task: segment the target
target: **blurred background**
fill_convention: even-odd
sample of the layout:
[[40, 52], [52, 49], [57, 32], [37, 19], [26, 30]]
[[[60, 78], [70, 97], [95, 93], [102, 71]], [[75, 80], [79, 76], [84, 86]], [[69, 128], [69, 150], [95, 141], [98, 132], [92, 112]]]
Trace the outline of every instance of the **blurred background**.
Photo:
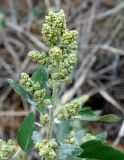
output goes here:
[[[81, 95], [88, 94], [90, 98], [86, 105], [91, 107], [94, 110], [100, 110], [104, 114], [112, 113], [121, 116], [122, 120], [117, 123], [108, 124], [100, 123], [88, 123], [82, 124], [94, 133], [97, 133], [104, 130], [108, 132], [108, 141], [122, 150], [124, 150], [124, 141], [123, 137], [124, 133], [123, 119], [124, 111], [124, 0], [0, 0], [0, 138], [7, 139], [11, 138], [15, 139], [18, 127], [19, 127], [20, 123], [24, 117], [32, 109], [19, 95], [15, 93], [9, 85], [6, 80], [10, 78], [18, 81], [21, 73], [23, 71], [31, 75], [35, 71], [38, 66], [36, 63], [31, 62], [27, 56], [28, 50], [36, 50], [48, 52], [49, 49], [44, 42], [40, 33], [42, 24], [44, 20], [44, 16], [48, 13], [49, 10], [59, 11], [61, 8], [65, 10], [67, 21], [68, 29], [75, 29], [79, 32], [78, 41], [78, 62], [76, 70], [73, 77], [73, 82], [68, 85], [64, 85], [60, 90], [61, 101], [65, 103], [73, 98]], [[123, 128], [123, 132], [119, 133]]]

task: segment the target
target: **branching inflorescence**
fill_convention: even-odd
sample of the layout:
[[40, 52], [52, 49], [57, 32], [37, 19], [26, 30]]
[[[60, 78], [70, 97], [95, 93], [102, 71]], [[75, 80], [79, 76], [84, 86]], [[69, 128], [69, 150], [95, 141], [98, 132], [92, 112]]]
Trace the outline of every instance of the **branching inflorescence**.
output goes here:
[[[61, 11], [57, 13], [51, 12], [45, 18], [45, 23], [43, 24], [41, 32], [43, 36], [44, 41], [50, 46], [50, 50], [48, 54], [48, 55], [44, 53], [40, 53], [39, 51], [31, 51], [27, 54], [32, 60], [38, 63], [43, 67], [48, 69], [50, 73], [50, 77], [47, 83], [48, 86], [54, 90], [60, 87], [63, 83], [68, 82], [71, 80], [73, 71], [74, 71], [76, 65], [77, 59], [77, 44], [76, 40], [78, 35], [78, 32], [74, 30], [70, 31], [66, 28], [66, 24], [65, 15], [63, 10], [59, 10]], [[51, 103], [53, 106], [56, 104], [49, 99], [45, 99], [46, 92], [45, 88], [41, 88], [39, 82], [35, 82], [30, 78], [28, 74], [22, 72], [21, 76], [20, 83], [26, 90], [34, 99], [37, 102], [43, 104], [48, 104], [47, 102]], [[79, 102], [75, 100], [69, 103], [64, 106], [58, 111], [58, 116], [56, 117], [60, 120], [67, 120], [71, 118], [73, 116], [77, 114], [80, 109], [81, 105], [80, 102]], [[56, 154], [55, 150], [57, 147], [56, 143], [52, 139], [48, 140], [49, 139], [43, 139], [41, 143], [37, 144], [36, 144], [35, 148], [38, 149], [40, 155], [44, 156], [48, 158], [55, 158]], [[50, 126], [53, 123], [53, 115], [50, 116], [50, 119], [48, 114], [41, 114], [40, 118], [40, 122], [43, 126], [48, 124], [50, 120]], [[48, 127], [52, 130], [51, 126]], [[53, 97], [52, 99], [56, 98], [57, 97]], [[48, 137], [50, 136], [49, 133], [48, 133]], [[53, 132], [51, 131], [47, 131], [49, 132]]]
[[[41, 53], [38, 51], [31, 51], [27, 54], [33, 61], [37, 62], [40, 66], [40, 70], [38, 69], [35, 74], [31, 77], [26, 73], [22, 73], [20, 79], [20, 84], [15, 83], [11, 80], [8, 81], [17, 93], [18, 93], [22, 96], [30, 103], [36, 107], [40, 114], [39, 123], [34, 121], [34, 113], [31, 112], [23, 121], [19, 129], [17, 137], [19, 145], [23, 151], [28, 152], [33, 148], [37, 150], [42, 160], [72, 160], [70, 159], [76, 160], [95, 159], [101, 159], [101, 157], [95, 155], [95, 153], [86, 155], [86, 153], [90, 153], [94, 147], [87, 151], [87, 146], [83, 148], [83, 144], [93, 140], [97, 140], [97, 137], [90, 134], [85, 134], [85, 132], [80, 131], [78, 132], [71, 129], [75, 127], [72, 127], [71, 122], [75, 122], [75, 120], [88, 120], [95, 121], [99, 120], [106, 121], [108, 117], [101, 117], [96, 113], [87, 107], [83, 109], [80, 107], [88, 100], [89, 96], [82, 96], [71, 101], [65, 104], [59, 104], [58, 92], [61, 85], [66, 82], [70, 82], [77, 62], [77, 44], [76, 40], [78, 35], [77, 31], [73, 30], [69, 31], [66, 26], [66, 21], [64, 11], [60, 10], [57, 14], [51, 11], [45, 18], [45, 22], [42, 26], [41, 32], [44, 40], [50, 48], [49, 53]], [[6, 142], [0, 139], [0, 158], [5, 159], [9, 158], [15, 149], [13, 141]], [[13, 160], [24, 159], [25, 153], [23, 152], [18, 153], [18, 150], [14, 156], [13, 155]], [[118, 120], [118, 117], [111, 115], [108, 118], [109, 122]], [[36, 130], [35, 125], [41, 128], [42, 133]], [[106, 134], [104, 133], [101, 137], [103, 139], [105, 138]], [[100, 147], [106, 147], [100, 143]], [[83, 154], [86, 147], [86, 152], [83, 156]], [[94, 141], [95, 144], [100, 142]], [[50, 76], [46, 76], [48, 72]], [[113, 152], [117, 154], [115, 149]], [[43, 77], [45, 73], [45, 80]], [[124, 154], [123, 158], [118, 160], [124, 159]], [[123, 154], [119, 152], [118, 154]], [[114, 158], [109, 158], [111, 160]], [[98, 137], [100, 140], [100, 136]]]
[[78, 33], [78, 32], [74, 30], [72, 31], [68, 31], [68, 29], [66, 27], [66, 22], [64, 12], [63, 10], [59, 10], [61, 11], [57, 13], [51, 12], [45, 18], [45, 23], [43, 24], [41, 33], [42, 33], [44, 41], [48, 44], [51, 48], [48, 54], [48, 56], [43, 53], [41, 53], [38, 51], [30, 51], [28, 55], [31, 59], [46, 67], [50, 70], [51, 74], [51, 77], [48, 82], [49, 87], [51, 87], [52, 88], [61, 86], [63, 83], [71, 80], [71, 74], [73, 73], [77, 60], [77, 45], [76, 40]]

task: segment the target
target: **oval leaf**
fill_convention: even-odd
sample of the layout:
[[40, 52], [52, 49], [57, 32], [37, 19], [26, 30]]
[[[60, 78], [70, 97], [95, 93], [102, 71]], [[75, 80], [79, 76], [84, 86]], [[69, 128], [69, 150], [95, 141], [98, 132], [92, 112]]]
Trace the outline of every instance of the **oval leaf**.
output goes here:
[[46, 69], [45, 69], [42, 67], [39, 68], [39, 69], [34, 72], [31, 78], [33, 81], [37, 82], [37, 80], [40, 84], [41, 88], [45, 88], [46, 90], [46, 98], [50, 98], [50, 91], [47, 85], [48, 77], [48, 73], [47, 75]]
[[57, 131], [57, 139], [59, 143], [62, 142], [63, 142], [63, 141], [67, 136], [72, 129], [72, 128], [69, 121], [62, 121], [62, 122], [58, 124]]
[[9, 79], [7, 80], [8, 82], [14, 90], [16, 92], [21, 96], [29, 103], [33, 105], [37, 105], [37, 103], [33, 100], [32, 96], [28, 94], [26, 90], [19, 84], [14, 81], [15, 80]]
[[29, 115], [24, 118], [23, 122], [22, 122], [20, 127], [18, 131], [17, 138], [19, 144], [22, 149], [22, 150], [26, 151], [30, 151], [33, 147], [33, 142], [32, 137], [34, 129], [35, 131], [34, 119], [34, 115], [31, 111], [31, 113], [29, 113]]
[[95, 115], [95, 111], [94, 113], [90, 108], [83, 108], [79, 113], [77, 116], [73, 117], [73, 118], [86, 121], [95, 121], [99, 120], [99, 117], [96, 113]]
[[77, 98], [74, 99], [80, 101], [81, 105], [83, 105], [88, 101], [89, 97], [88, 95], [85, 95], [81, 96]]
[[33, 142], [36, 143], [40, 143], [41, 142], [43, 138], [40, 132], [36, 131], [34, 131], [32, 137]]
[[113, 114], [107, 114], [109, 115], [100, 116], [99, 113], [98, 115], [96, 111], [93, 111], [89, 108], [83, 108], [78, 114], [78, 115], [73, 117], [74, 119], [86, 121], [96, 121], [100, 120], [98, 121], [109, 122], [116, 122], [120, 120], [121, 119], [117, 116]]
[[75, 157], [81, 154], [82, 151], [80, 147], [74, 145], [68, 144], [61, 144], [59, 148], [59, 154], [61, 155], [74, 156]]
[[88, 142], [87, 142], [81, 145], [82, 150], [83, 148], [83, 153], [79, 156], [82, 158], [86, 158], [100, 160], [124, 160], [124, 153], [106, 144], [101, 142], [102, 141], [93, 140]]
[[31, 79], [36, 82], [37, 80], [40, 84], [41, 88], [45, 88], [46, 86], [46, 81], [48, 80], [48, 76], [46, 70], [42, 67], [41, 67], [35, 71], [32, 76]]
[[103, 133], [99, 133], [96, 137], [97, 140], [104, 141], [107, 139], [107, 132], [101, 132]]
[[120, 120], [120, 117], [117, 116], [112, 114], [107, 114], [109, 115], [100, 116], [99, 120], [105, 122], [116, 122]]

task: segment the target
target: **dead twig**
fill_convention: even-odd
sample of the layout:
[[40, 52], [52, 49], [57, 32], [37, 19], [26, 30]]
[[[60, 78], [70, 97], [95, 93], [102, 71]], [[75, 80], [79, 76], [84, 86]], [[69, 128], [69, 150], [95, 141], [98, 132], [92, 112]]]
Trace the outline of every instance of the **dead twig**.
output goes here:
[[88, 76], [89, 73], [91, 68], [95, 62], [96, 61], [96, 57], [94, 56], [93, 55], [92, 59], [85, 69], [75, 83], [73, 87], [65, 92], [63, 96], [62, 94], [61, 101], [62, 103], [66, 103], [68, 101], [74, 96], [77, 91], [83, 84]]
[[15, 116], [13, 117], [25, 116], [30, 112], [28, 111], [0, 111], [0, 117], [4, 117], [5, 116], [10, 117], [13, 116], [11, 117]]
[[97, 81], [98, 84], [97, 84], [91, 80], [89, 80], [89, 84], [95, 87], [96, 90], [109, 102], [117, 109], [123, 113], [124, 113], [124, 110], [122, 106], [112, 97], [101, 83]]

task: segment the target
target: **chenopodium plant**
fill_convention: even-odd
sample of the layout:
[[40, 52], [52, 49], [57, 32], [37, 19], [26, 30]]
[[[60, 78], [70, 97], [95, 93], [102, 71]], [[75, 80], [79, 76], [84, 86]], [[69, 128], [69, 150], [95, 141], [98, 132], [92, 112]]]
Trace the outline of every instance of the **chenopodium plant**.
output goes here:
[[[65, 104], [61, 104], [59, 101], [59, 88], [65, 83], [71, 82], [73, 72], [76, 66], [77, 60], [77, 44], [76, 40], [78, 35], [78, 32], [74, 30], [69, 31], [67, 28], [66, 23], [65, 15], [63, 10], [57, 13], [51, 12], [45, 17], [45, 21], [42, 27], [41, 31], [43, 38], [46, 43], [50, 48], [49, 53], [41, 53], [38, 51], [31, 51], [27, 54], [33, 61], [38, 63], [40, 67], [36, 71], [31, 77], [26, 73], [22, 73], [20, 78], [20, 82], [19, 84], [14, 81], [10, 79], [8, 81], [14, 90], [18, 93], [39, 112], [39, 122], [35, 122], [35, 116], [33, 112], [30, 112], [24, 119], [18, 131], [17, 137], [18, 143], [23, 152], [28, 152], [32, 150], [37, 151], [39, 155], [39, 159], [46, 160], [113, 160], [124, 160], [124, 153], [114, 148], [106, 143], [107, 132], [103, 132], [97, 135], [93, 135], [82, 128], [80, 121], [95, 121], [112, 122], [120, 120], [116, 115], [111, 114], [102, 116], [97, 112], [93, 111], [88, 107], [82, 107], [87, 101], [89, 97], [86, 95], [77, 98]], [[0, 143], [2, 150], [0, 150], [0, 156], [2, 159], [6, 159], [11, 156], [15, 148], [11, 142], [11, 145], [1, 140]], [[19, 159], [20, 155], [18, 151], [11, 157], [15, 160], [15, 159]]]

